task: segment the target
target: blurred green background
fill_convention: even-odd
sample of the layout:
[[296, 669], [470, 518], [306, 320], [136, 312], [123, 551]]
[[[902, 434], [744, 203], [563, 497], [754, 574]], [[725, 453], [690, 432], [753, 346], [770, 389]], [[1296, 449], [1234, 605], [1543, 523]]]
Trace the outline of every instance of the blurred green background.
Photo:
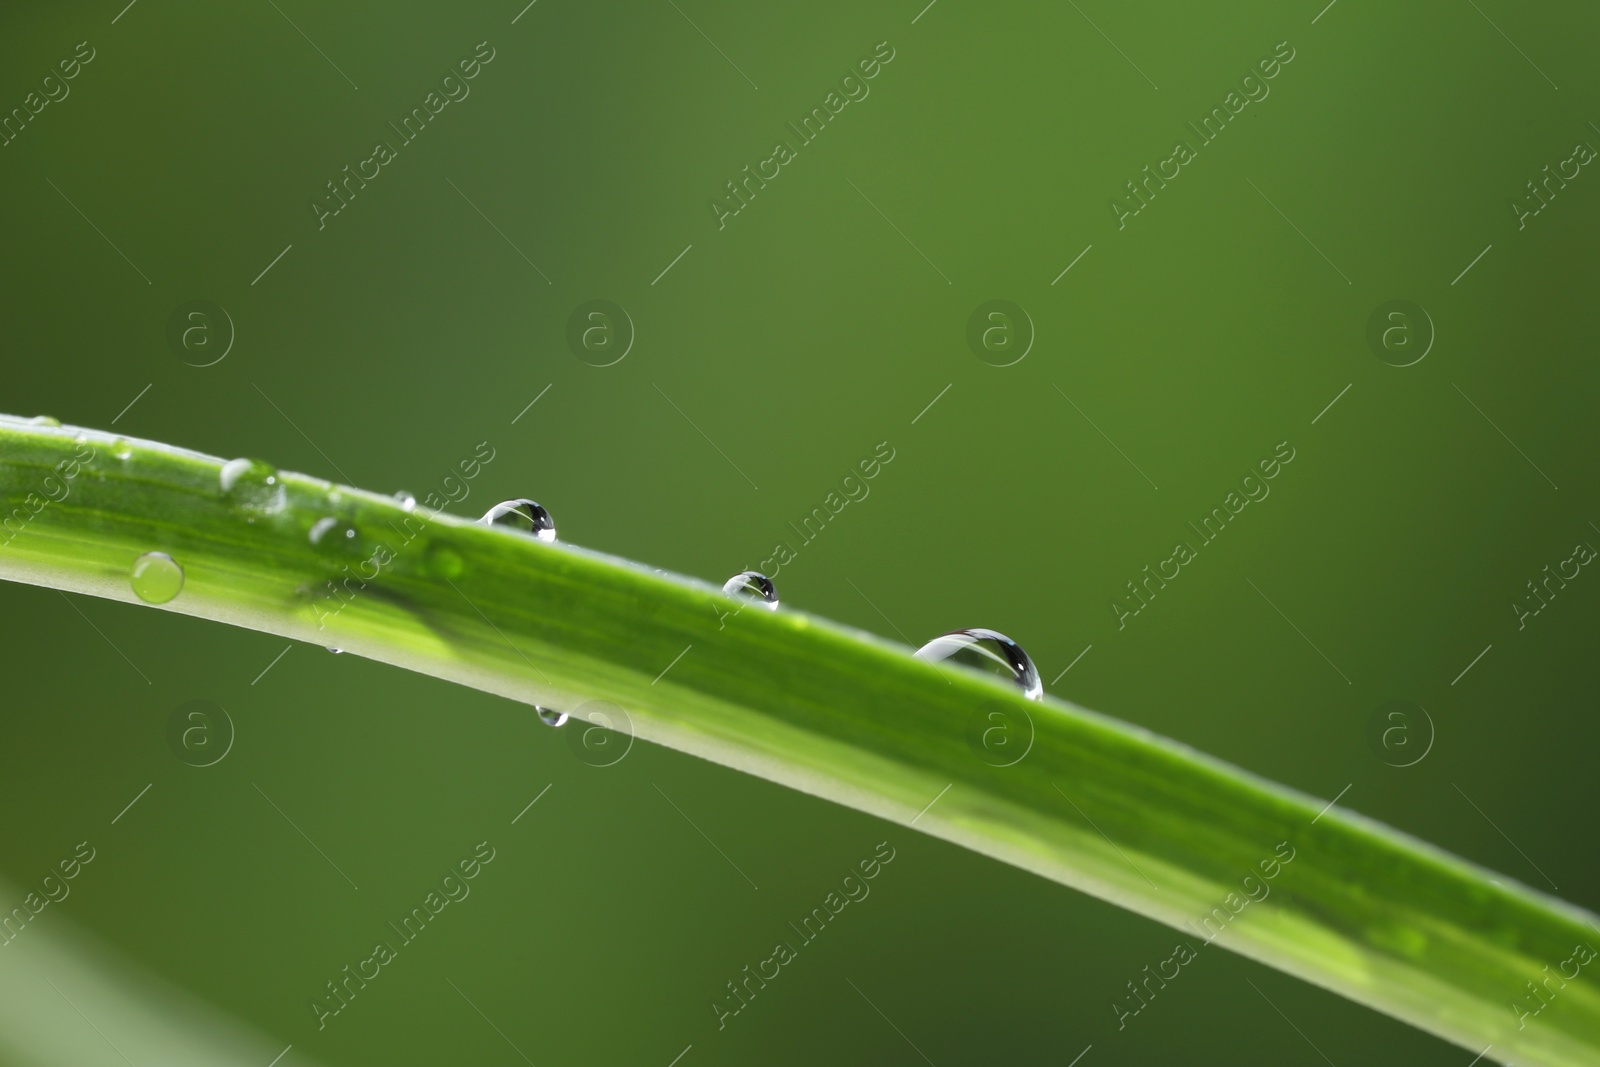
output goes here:
[[[10, 5], [0, 17], [0, 109], [23, 108], [0, 152], [3, 408], [422, 495], [485, 439], [497, 450], [459, 514], [525, 495], [550, 507], [566, 540], [716, 582], [794, 543], [777, 579], [784, 603], [913, 643], [960, 625], [999, 628], [1026, 645], [1053, 692], [1341, 803], [1591, 909], [1600, 905], [1592, 840], [1600, 581], [1585, 570], [1520, 627], [1515, 605], [1582, 540], [1598, 546], [1594, 351], [1600, 182], [1573, 147], [1600, 144], [1593, 47], [1600, 15], [1582, 4], [1184, 4], [726, 3], [207, 4]], [[1293, 979], [1219, 952], [1119, 1031], [1111, 1004], [1173, 941], [1166, 928], [911, 831], [642, 743], [612, 767], [587, 766], [525, 706], [342, 655], [177, 616], [8, 584], [3, 849], [8, 908], [85, 839], [97, 850], [71, 889], [0, 952], [6, 1062], [179, 1063], [170, 1039], [119, 1014], [118, 996], [231, 1031], [208, 1062], [566, 1064], [996, 1063], [1465, 1064], [1471, 1055]], [[882, 840], [897, 852], [863, 901], [720, 1031], [710, 1004]], [[497, 850], [470, 892], [321, 1030], [308, 1004], [484, 840]], [[1125, 627], [1110, 605], [1283, 441], [1294, 462]], [[224, 706], [238, 733], [224, 760], [190, 767], [166, 743], [173, 709], [198, 698]], [[811, 544], [791, 530], [883, 441], [896, 458]], [[596, 298], [619, 306], [620, 363], [569, 346], [568, 318]], [[790, 131], [876, 48], [894, 56], [809, 144]], [[1209, 145], [1191, 129], [1277, 48], [1292, 57]], [[1182, 139], [1196, 156], [1121, 229], [1110, 203]], [[710, 202], [782, 140], [796, 156], [721, 229]], [[393, 128], [476, 49], [493, 57], [409, 144]], [[1020, 363], [968, 346], [968, 318], [988, 300], [1011, 301]], [[397, 153], [322, 229], [312, 205], [382, 140]], [[186, 347], [169, 343], [169, 319], [194, 299], [218, 305]], [[1368, 318], [1394, 299], [1418, 304], [1391, 340], [1369, 346]], [[1518, 228], [1546, 166], [1573, 176]], [[43, 80], [85, 40], [93, 58], [68, 82]]]

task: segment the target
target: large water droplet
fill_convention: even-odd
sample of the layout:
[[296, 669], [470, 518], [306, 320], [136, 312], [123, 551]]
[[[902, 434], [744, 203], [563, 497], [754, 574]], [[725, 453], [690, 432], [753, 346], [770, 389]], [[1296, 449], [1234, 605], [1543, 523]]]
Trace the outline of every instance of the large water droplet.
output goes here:
[[60, 420], [52, 416], [42, 415], [33, 418], [29, 420], [30, 424], [38, 426], [51, 427], [61, 427]]
[[535, 709], [541, 721], [545, 724], [552, 727], [562, 727], [568, 720], [569, 714], [542, 707], [536, 705]]
[[918, 658], [931, 663], [936, 663], [947, 659], [991, 673], [998, 673], [1014, 682], [1028, 699], [1040, 700], [1042, 696], [1042, 683], [1034, 663], [1020, 645], [997, 631], [979, 628], [953, 631], [940, 636], [927, 643], [915, 653]]
[[744, 597], [760, 601], [762, 605], [770, 610], [777, 610], [780, 601], [773, 581], [759, 571], [747, 570], [735, 575], [723, 584], [722, 591], [727, 595]]
[[489, 509], [480, 521], [489, 525], [502, 526], [531, 535], [549, 544], [557, 540], [556, 527], [548, 511], [535, 501], [523, 498], [504, 501]]
[[147, 603], [156, 604], [167, 603], [177, 596], [184, 584], [184, 570], [170, 555], [159, 552], [147, 552], [136, 558], [131, 571], [131, 586], [136, 595]]

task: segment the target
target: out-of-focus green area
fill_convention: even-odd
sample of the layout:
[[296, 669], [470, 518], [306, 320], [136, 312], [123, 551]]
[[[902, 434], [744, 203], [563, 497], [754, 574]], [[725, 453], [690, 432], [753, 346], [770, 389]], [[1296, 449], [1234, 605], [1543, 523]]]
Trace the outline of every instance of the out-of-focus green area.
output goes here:
[[[1592, 909], [1598, 868], [1578, 829], [1593, 806], [1599, 584], [1574, 547], [1600, 544], [1596, 501], [1595, 232], [1593, 11], [1472, 4], [1182, 7], [839, 3], [764, 10], [683, 0], [635, 5], [211, 5], [145, 1], [0, 13], [3, 368], [0, 407], [270, 462], [370, 488], [464, 494], [460, 515], [523, 495], [549, 506], [564, 539], [714, 581], [770, 562], [784, 602], [915, 644], [956, 626], [996, 627], [1032, 652], [1050, 690], [1360, 811]], [[0, 1035], [9, 1062], [179, 1062], [173, 1034], [203, 1028], [218, 1044], [199, 1061], [309, 1063], [1055, 1063], [1222, 1063], [1461, 1064], [1461, 1051], [1242, 959], [1207, 953], [1120, 1029], [1113, 1003], [1172, 947], [1166, 928], [907, 830], [641, 743], [611, 767], [590, 766], [526, 707], [313, 647], [31, 587], [7, 586], [1, 869], [16, 907], [86, 841], [96, 856], [0, 950], [0, 988], [26, 1006]], [[715, 1004], [884, 840], [896, 854], [858, 901], [721, 1028]], [[225, 708], [232, 747], [206, 767], [171, 743], [173, 715], [196, 699]], [[392, 929], [481, 847], [494, 856], [412, 941]], [[397, 951], [333, 1016], [311, 1007], [384, 939]], [[485, 441], [495, 456], [469, 484], [446, 481]], [[845, 477], [889, 453], [863, 497]]]

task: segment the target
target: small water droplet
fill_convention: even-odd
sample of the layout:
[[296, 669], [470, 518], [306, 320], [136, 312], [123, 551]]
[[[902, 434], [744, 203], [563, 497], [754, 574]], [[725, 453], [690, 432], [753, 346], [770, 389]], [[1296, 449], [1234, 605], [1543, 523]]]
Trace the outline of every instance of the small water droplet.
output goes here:
[[992, 673], [998, 673], [1014, 682], [1028, 699], [1041, 700], [1043, 690], [1039, 674], [1031, 658], [1016, 642], [996, 631], [978, 628], [953, 631], [937, 637], [915, 652], [916, 657], [933, 664], [948, 659]]
[[414, 495], [406, 491], [401, 490], [392, 495], [394, 499], [404, 511], [409, 512], [413, 511], [416, 505], [416, 499]]
[[48, 427], [60, 427], [61, 423], [57, 418], [45, 415], [41, 415], [30, 419], [29, 422], [32, 425]]
[[177, 596], [184, 584], [184, 570], [170, 555], [159, 552], [147, 552], [136, 558], [131, 571], [131, 586], [136, 595], [147, 603], [156, 604], [167, 603]]
[[243, 457], [231, 460], [224, 464], [219, 473], [219, 487], [224, 496], [250, 523], [258, 516], [274, 514], [286, 505], [286, 494], [272, 466], [262, 461]]
[[535, 709], [541, 721], [545, 724], [552, 727], [562, 727], [568, 720], [569, 714], [542, 707], [536, 705]]
[[225, 463], [221, 469], [219, 478], [221, 491], [226, 494], [231, 492], [242, 475], [248, 472], [252, 466], [252, 461], [247, 458], [236, 458]]
[[492, 526], [502, 526], [531, 535], [549, 544], [557, 540], [556, 527], [548, 511], [535, 501], [523, 498], [504, 501], [491, 508], [479, 521]]
[[343, 654], [343, 650], [332, 646], [327, 646], [326, 650], [333, 654]]
[[432, 544], [426, 552], [426, 561], [431, 573], [451, 581], [461, 576], [465, 569], [465, 565], [461, 556], [453, 549], [443, 544]]
[[779, 600], [775, 585], [772, 580], [760, 572], [752, 570], [747, 570], [735, 575], [723, 584], [722, 590], [724, 594], [731, 596], [739, 596], [757, 600], [767, 609], [775, 611], [779, 606]]
[[358, 534], [354, 527], [344, 523], [332, 516], [326, 516], [314, 522], [309, 532], [309, 539], [312, 544], [327, 547], [336, 547], [354, 540]]

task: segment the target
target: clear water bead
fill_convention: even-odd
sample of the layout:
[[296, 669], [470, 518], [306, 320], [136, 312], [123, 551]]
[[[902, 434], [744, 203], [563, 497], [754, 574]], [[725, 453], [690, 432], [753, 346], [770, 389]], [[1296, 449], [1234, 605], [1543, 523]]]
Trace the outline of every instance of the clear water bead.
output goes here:
[[932, 664], [949, 659], [991, 673], [998, 673], [1011, 680], [1029, 700], [1040, 700], [1044, 691], [1036, 666], [1022, 647], [1005, 635], [989, 629], [974, 628], [954, 631], [937, 637], [920, 648], [914, 655]]
[[752, 570], [746, 570], [735, 575], [723, 584], [722, 590], [724, 594], [732, 596], [741, 596], [759, 600], [768, 610], [776, 610], [780, 604], [775, 585], [772, 580], [760, 572]]
[[561, 727], [568, 721], [569, 717], [568, 713], [558, 711], [538, 706], [534, 706], [540, 720], [545, 724], [552, 727]]
[[140, 599], [151, 604], [161, 604], [169, 602], [177, 596], [184, 584], [184, 570], [170, 555], [159, 552], [147, 552], [136, 558], [131, 571], [131, 588]]
[[546, 543], [554, 543], [557, 539], [556, 526], [548, 511], [541, 505], [530, 499], [520, 498], [501, 502], [490, 508], [479, 521], [490, 526], [501, 526], [531, 535]]

